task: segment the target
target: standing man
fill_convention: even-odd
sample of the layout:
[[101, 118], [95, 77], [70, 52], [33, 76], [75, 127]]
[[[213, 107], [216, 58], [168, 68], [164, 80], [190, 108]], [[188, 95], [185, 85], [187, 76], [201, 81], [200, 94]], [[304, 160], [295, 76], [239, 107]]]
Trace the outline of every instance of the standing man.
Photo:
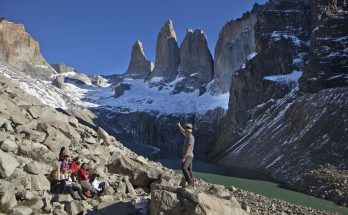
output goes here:
[[189, 123], [184, 125], [184, 129], [179, 122], [177, 125], [181, 132], [184, 136], [185, 138], [184, 142], [183, 155], [181, 162], [182, 162], [182, 170], [185, 178], [188, 183], [188, 187], [193, 187], [194, 185], [194, 179], [192, 173], [192, 163], [194, 155], [193, 156], [194, 141], [194, 137], [192, 134], [192, 124]]

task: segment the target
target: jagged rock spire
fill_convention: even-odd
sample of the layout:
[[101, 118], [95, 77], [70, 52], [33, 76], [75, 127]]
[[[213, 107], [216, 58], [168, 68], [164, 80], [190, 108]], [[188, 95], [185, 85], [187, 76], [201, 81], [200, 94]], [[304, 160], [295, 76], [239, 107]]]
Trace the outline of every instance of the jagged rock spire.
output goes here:
[[136, 41], [132, 48], [131, 57], [131, 59], [127, 70], [126, 75], [135, 78], [144, 79], [148, 77], [150, 75], [152, 67], [152, 62], [146, 59], [142, 43], [138, 40], [139, 41]]
[[194, 32], [192, 29], [188, 29], [185, 37], [181, 45], [180, 50], [180, 65], [178, 71], [179, 76], [187, 76], [195, 74], [202, 82], [210, 82], [213, 77], [213, 69], [214, 65], [212, 56], [207, 43], [207, 39], [205, 35], [201, 29], [196, 29]]
[[159, 33], [157, 38], [156, 53], [156, 57], [155, 66], [153, 71], [150, 76], [150, 78], [155, 77], [163, 77], [167, 80], [172, 80], [176, 77], [180, 59], [180, 51], [177, 42], [176, 38], [176, 34], [174, 30], [173, 24], [171, 20], [168, 20], [164, 25]]

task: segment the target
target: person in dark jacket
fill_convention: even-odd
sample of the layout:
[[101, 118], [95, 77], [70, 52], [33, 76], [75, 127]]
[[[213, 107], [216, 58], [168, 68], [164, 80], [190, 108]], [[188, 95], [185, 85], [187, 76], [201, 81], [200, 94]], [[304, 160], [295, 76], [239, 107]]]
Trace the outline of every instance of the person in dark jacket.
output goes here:
[[64, 156], [66, 155], [65, 147], [61, 147], [61, 149], [59, 155], [58, 161], [62, 162], [64, 160]]
[[48, 178], [50, 183], [50, 192], [54, 193], [55, 194], [65, 194], [67, 193], [67, 189], [65, 180], [59, 180], [59, 175], [58, 170], [53, 170]]

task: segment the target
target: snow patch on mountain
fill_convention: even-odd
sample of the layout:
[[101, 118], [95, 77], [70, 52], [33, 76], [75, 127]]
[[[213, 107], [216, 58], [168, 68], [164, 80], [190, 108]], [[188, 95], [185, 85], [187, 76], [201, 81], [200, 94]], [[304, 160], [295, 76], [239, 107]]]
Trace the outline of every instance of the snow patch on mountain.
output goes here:
[[[126, 78], [122, 83], [130, 85], [131, 89], [126, 91], [122, 96], [115, 98], [113, 88], [108, 84], [102, 86], [102, 87], [87, 83], [75, 82], [70, 80], [65, 83], [66, 86], [64, 90], [55, 87], [48, 81], [44, 81], [33, 79], [25, 74], [10, 68], [5, 65], [0, 63], [0, 73], [6, 76], [18, 81], [21, 88], [37, 98], [44, 104], [57, 108], [61, 108], [65, 109], [78, 106], [87, 108], [90, 107], [98, 107], [121, 112], [128, 112], [145, 111], [156, 112], [159, 114], [174, 114], [197, 113], [204, 113], [215, 108], [220, 107], [226, 109], [228, 108], [229, 92], [218, 96], [213, 96], [206, 93], [199, 96], [199, 90], [189, 93], [172, 94], [176, 83], [180, 82], [183, 78], [179, 77], [164, 87], [158, 86], [152, 86], [140, 79], [134, 79]], [[67, 77], [75, 77], [75, 74], [62, 74]], [[151, 81], [161, 81], [161, 78], [155, 78]]]
[[204, 113], [209, 110], [219, 107], [226, 109], [228, 108], [229, 92], [218, 96], [212, 96], [207, 93], [199, 96], [199, 89], [191, 93], [186, 93], [172, 94], [176, 83], [178, 83], [182, 78], [181, 76], [175, 80], [164, 87], [160, 89], [160, 86], [156, 87], [150, 87], [146, 81], [139, 79], [126, 79], [121, 83], [131, 85], [131, 90], [125, 91], [123, 95], [117, 98], [110, 97], [98, 101], [98, 105], [105, 107], [119, 110], [124, 112], [147, 111], [157, 112], [160, 114], [173, 114], [196, 113]]
[[19, 87], [25, 91], [29, 94], [37, 98], [44, 104], [57, 108], [68, 108], [73, 102], [67, 97], [64, 94], [61, 90], [55, 87], [49, 82], [42, 81], [34, 79], [29, 76], [24, 74], [9, 67], [4, 64], [0, 63], [0, 73], [9, 78], [18, 82], [19, 83]]
[[302, 72], [300, 71], [293, 71], [292, 73], [283, 75], [279, 75], [265, 76], [262, 78], [265, 80], [273, 81], [286, 84], [288, 83], [297, 82], [300, 77], [302, 76]]

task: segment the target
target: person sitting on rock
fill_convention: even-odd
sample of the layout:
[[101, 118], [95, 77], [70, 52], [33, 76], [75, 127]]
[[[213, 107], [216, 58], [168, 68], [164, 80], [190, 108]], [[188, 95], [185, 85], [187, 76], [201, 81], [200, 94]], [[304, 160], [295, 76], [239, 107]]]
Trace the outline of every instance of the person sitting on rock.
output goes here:
[[64, 156], [66, 155], [65, 147], [61, 147], [61, 149], [59, 155], [58, 161], [62, 162], [64, 160]]
[[70, 168], [69, 155], [64, 155], [64, 157], [60, 167], [61, 173], [64, 173], [64, 171]]
[[[81, 190], [72, 180], [69, 173], [70, 173], [70, 171], [69, 169], [65, 169], [63, 174], [61, 174], [61, 180], [64, 180], [66, 185], [66, 189], [67, 193], [69, 193], [74, 200], [86, 200], [86, 199], [83, 195]], [[76, 198], [73, 191], [77, 191], [78, 194], [80, 198]]]
[[76, 181], [77, 173], [79, 169], [80, 162], [79, 161], [79, 157], [75, 157], [77, 158], [74, 158], [70, 165], [71, 175], [72, 180], [75, 181]]
[[89, 180], [90, 184], [92, 184], [92, 185], [98, 192], [98, 196], [101, 196], [105, 190], [105, 182], [100, 181], [98, 180], [99, 178], [99, 174], [95, 173], [94, 173], [92, 174], [91, 175], [91, 176]]
[[50, 183], [50, 192], [55, 193], [53, 194], [58, 194], [67, 193], [66, 183], [65, 180], [59, 180], [59, 175], [58, 170], [53, 170], [50, 174], [48, 178], [48, 179]]
[[99, 192], [90, 184], [89, 179], [89, 172], [87, 170], [87, 163], [83, 163], [80, 168], [78, 172], [78, 176], [77, 177], [83, 189], [92, 193], [92, 196], [96, 195]]

